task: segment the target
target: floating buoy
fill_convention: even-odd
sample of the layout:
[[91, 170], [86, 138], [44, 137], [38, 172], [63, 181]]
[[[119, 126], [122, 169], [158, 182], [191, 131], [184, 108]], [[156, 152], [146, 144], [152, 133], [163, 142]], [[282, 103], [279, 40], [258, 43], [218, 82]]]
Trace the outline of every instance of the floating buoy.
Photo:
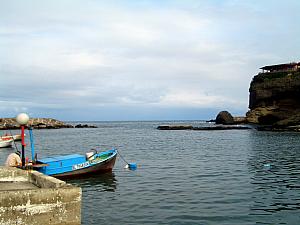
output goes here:
[[135, 163], [130, 163], [128, 164], [129, 168], [129, 169], [134, 170], [138, 169], [137, 168], [137, 164]]
[[135, 163], [129, 163], [127, 164], [126, 164], [125, 168], [128, 169], [132, 170], [136, 170], [137, 168], [137, 164]]
[[263, 165], [265, 169], [270, 170], [273, 166], [269, 163]]
[[137, 164], [135, 163], [128, 163], [120, 153], [119, 149], [118, 152], [118, 153], [121, 158], [126, 164], [124, 168], [131, 170], [136, 170], [137, 168]]

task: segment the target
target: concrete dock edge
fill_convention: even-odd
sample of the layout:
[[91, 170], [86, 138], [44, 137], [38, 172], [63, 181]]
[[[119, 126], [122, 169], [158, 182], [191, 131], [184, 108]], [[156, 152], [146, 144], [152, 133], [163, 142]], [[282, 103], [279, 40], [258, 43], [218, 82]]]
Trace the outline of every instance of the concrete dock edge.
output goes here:
[[68, 184], [65, 182], [52, 177], [47, 176], [36, 171], [25, 171], [20, 169], [14, 168], [0, 167], [0, 225], [23, 225], [27, 224], [34, 225], [51, 225], [77, 225], [81, 224], [81, 197], [82, 193], [81, 188]]

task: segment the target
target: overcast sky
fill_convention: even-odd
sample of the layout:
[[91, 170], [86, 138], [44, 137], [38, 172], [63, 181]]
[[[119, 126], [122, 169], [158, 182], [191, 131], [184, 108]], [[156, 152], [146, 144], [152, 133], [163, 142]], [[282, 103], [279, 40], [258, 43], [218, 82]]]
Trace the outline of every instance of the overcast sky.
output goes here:
[[299, 61], [300, 45], [300, 1], [296, 0], [244, 0], [118, 0], [51, 0], [47, 1], [33, 0], [0, 0], [0, 117], [13, 117], [20, 112], [27, 112], [32, 117], [51, 117], [63, 120], [148, 120], [181, 119], [212, 119], [221, 110], [227, 110], [236, 115], [244, 115], [248, 109], [249, 86], [253, 76], [258, 73], [261, 66], [272, 64]]

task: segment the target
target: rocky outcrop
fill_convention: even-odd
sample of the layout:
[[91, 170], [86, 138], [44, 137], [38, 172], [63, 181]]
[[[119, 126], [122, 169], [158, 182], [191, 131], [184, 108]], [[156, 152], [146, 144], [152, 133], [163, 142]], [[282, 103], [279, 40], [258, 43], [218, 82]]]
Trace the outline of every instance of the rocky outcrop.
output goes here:
[[251, 127], [236, 125], [226, 125], [208, 126], [198, 127], [194, 127], [190, 125], [161, 125], [156, 128], [159, 130], [196, 130], [200, 131], [217, 130], [238, 130], [251, 129]]
[[97, 128], [97, 126], [85, 124], [79, 124], [75, 125], [75, 128]]
[[233, 116], [234, 124], [247, 124], [248, 122], [246, 117], [244, 116], [235, 116], [234, 118]]
[[[61, 121], [55, 119], [47, 118], [31, 118], [28, 123], [27, 125], [36, 129], [50, 129], [69, 128], [73, 128], [73, 126], [69, 124], [67, 124]], [[13, 129], [19, 129], [20, 127], [17, 123], [15, 119], [16, 118], [1, 118], [0, 121], [0, 130]]]
[[157, 127], [157, 129], [162, 130], [189, 130], [193, 129], [193, 126], [189, 125], [161, 125]]
[[295, 71], [273, 72], [261, 73], [255, 76], [251, 82], [249, 92], [250, 92], [249, 101], [249, 105], [250, 111], [246, 114], [248, 122], [263, 125], [271, 125], [275, 129], [286, 129], [287, 126], [291, 126], [298, 130], [297, 126], [300, 122], [300, 71]]
[[[243, 124], [247, 124], [248, 122], [246, 117], [244, 116], [234, 116], [233, 119], [233, 123], [234, 125]], [[208, 123], [216, 123], [216, 119], [212, 119], [210, 120], [205, 121]]]
[[234, 120], [232, 115], [227, 111], [222, 111], [220, 112], [219, 112], [216, 118], [215, 122], [216, 124], [220, 124], [229, 125], [234, 124]]

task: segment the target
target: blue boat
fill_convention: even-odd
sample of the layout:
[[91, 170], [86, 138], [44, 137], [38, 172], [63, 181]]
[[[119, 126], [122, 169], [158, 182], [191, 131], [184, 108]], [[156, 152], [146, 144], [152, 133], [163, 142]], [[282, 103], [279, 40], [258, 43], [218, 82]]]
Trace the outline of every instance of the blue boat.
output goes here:
[[37, 161], [33, 164], [33, 168], [38, 171], [44, 174], [60, 178], [65, 178], [82, 176], [88, 174], [94, 174], [107, 172], [112, 171], [116, 160], [117, 154], [117, 149], [112, 149], [107, 151], [102, 152], [98, 153], [95, 149], [93, 152], [88, 152], [86, 155], [74, 154], [62, 156], [56, 156], [44, 158]]
[[55, 156], [45, 158], [37, 160], [34, 148], [34, 141], [32, 129], [29, 128], [30, 138], [32, 162], [30, 166], [28, 166], [44, 174], [60, 178], [65, 178], [82, 176], [88, 174], [94, 174], [107, 172], [112, 171], [118, 154], [117, 150], [113, 148], [113, 149], [101, 152], [99, 152], [95, 149], [92, 149], [84, 155], [79, 154], [75, 154]]

